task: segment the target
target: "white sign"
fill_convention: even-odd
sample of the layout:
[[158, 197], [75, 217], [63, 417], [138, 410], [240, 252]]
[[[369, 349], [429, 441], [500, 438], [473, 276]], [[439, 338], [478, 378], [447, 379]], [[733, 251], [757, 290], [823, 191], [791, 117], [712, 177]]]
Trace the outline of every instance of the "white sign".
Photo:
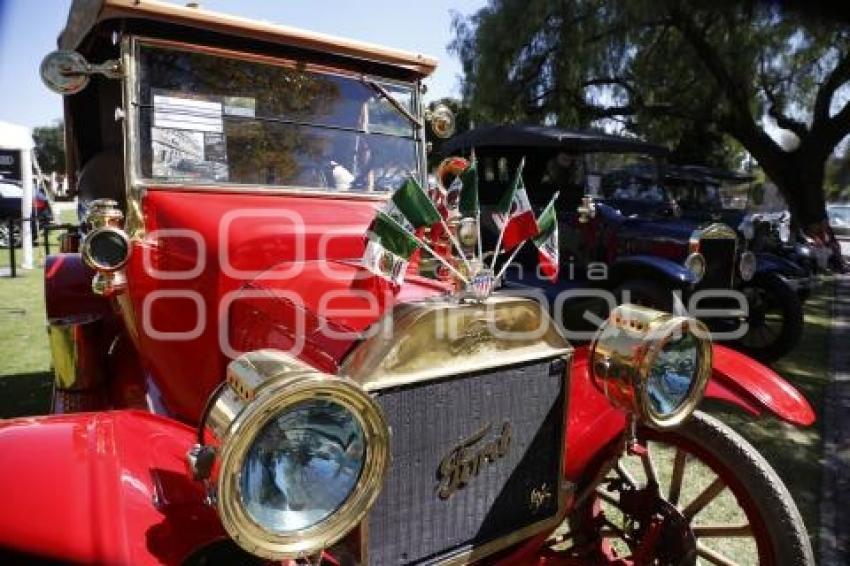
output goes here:
[[197, 132], [223, 133], [222, 103], [218, 102], [199, 100], [154, 94], [154, 127], [161, 128], [184, 130], [189, 130]]

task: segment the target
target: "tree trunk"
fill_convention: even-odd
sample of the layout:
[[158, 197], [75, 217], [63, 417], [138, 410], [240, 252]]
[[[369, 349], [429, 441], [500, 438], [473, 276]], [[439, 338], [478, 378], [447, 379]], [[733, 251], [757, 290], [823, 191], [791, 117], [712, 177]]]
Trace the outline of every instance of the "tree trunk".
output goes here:
[[780, 149], [780, 153], [758, 161], [768, 177], [774, 182], [786, 201], [792, 216], [792, 223], [821, 245], [829, 247], [833, 253], [833, 264], [837, 270], [846, 272], [847, 268], [843, 260], [840, 246], [828, 222], [824, 187], [825, 165], [829, 152], [824, 155], [803, 146], [790, 153]]

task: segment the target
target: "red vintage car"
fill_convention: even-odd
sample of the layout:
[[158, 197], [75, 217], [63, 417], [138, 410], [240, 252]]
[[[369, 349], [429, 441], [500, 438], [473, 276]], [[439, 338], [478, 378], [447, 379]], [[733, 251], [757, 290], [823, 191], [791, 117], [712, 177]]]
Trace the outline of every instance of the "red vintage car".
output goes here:
[[[422, 83], [437, 63], [425, 56], [150, 0], [75, 0], [57, 51], [41, 65], [46, 84], [64, 95], [70, 175], [88, 212], [81, 247], [50, 257], [45, 268], [47, 316], [56, 377], [52, 415], [0, 422], [0, 562], [58, 561], [118, 564], [197, 564], [265, 562], [341, 564], [462, 563], [549, 564], [814, 563], [803, 522], [786, 488], [762, 457], [734, 431], [696, 408], [703, 397], [721, 399], [756, 416], [765, 412], [804, 427], [815, 415], [802, 395], [771, 370], [733, 351], [710, 344], [699, 322], [632, 305], [616, 309], [590, 346], [570, 345], [539, 302], [498, 291], [475, 260], [475, 231], [466, 231], [443, 279], [426, 278], [392, 254], [362, 259], [372, 243], [376, 215], [412, 178], [425, 185], [426, 119], [437, 118], [439, 132], [451, 121], [423, 113]], [[402, 241], [423, 242], [421, 232]]]

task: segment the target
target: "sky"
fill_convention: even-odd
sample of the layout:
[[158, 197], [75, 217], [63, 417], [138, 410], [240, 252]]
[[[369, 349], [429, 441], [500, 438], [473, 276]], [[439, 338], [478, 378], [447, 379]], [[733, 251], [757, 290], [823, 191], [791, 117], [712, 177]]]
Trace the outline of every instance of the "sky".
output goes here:
[[[458, 77], [461, 73], [459, 61], [448, 53], [446, 47], [451, 40], [451, 10], [468, 16], [485, 4], [484, 0], [201, 0], [202, 8], [380, 44], [385, 46], [418, 52], [437, 57], [440, 62], [438, 69], [426, 82], [429, 88], [426, 100], [459, 94]], [[71, 0], [0, 0], [0, 120], [30, 127], [50, 124], [62, 116], [61, 97], [50, 92], [41, 82], [38, 69], [43, 56], [55, 48], [57, 35], [65, 25]]]

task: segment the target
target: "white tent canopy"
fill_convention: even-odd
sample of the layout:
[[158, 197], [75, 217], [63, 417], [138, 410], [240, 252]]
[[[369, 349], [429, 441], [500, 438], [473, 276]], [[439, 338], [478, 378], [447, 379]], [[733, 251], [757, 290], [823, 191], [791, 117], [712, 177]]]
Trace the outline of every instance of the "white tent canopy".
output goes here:
[[5, 149], [33, 150], [34, 145], [30, 129], [26, 127], [17, 125], [2, 121], [0, 121], [0, 148]]
[[[32, 214], [33, 190], [33, 160], [32, 156], [34, 145], [31, 130], [26, 127], [0, 121], [0, 149], [15, 150], [20, 150], [21, 157], [20, 161], [23, 192], [22, 205], [22, 218], [29, 218]], [[31, 224], [24, 221], [21, 226], [21, 236], [23, 252], [22, 266], [25, 270], [33, 267], [33, 258]]]

